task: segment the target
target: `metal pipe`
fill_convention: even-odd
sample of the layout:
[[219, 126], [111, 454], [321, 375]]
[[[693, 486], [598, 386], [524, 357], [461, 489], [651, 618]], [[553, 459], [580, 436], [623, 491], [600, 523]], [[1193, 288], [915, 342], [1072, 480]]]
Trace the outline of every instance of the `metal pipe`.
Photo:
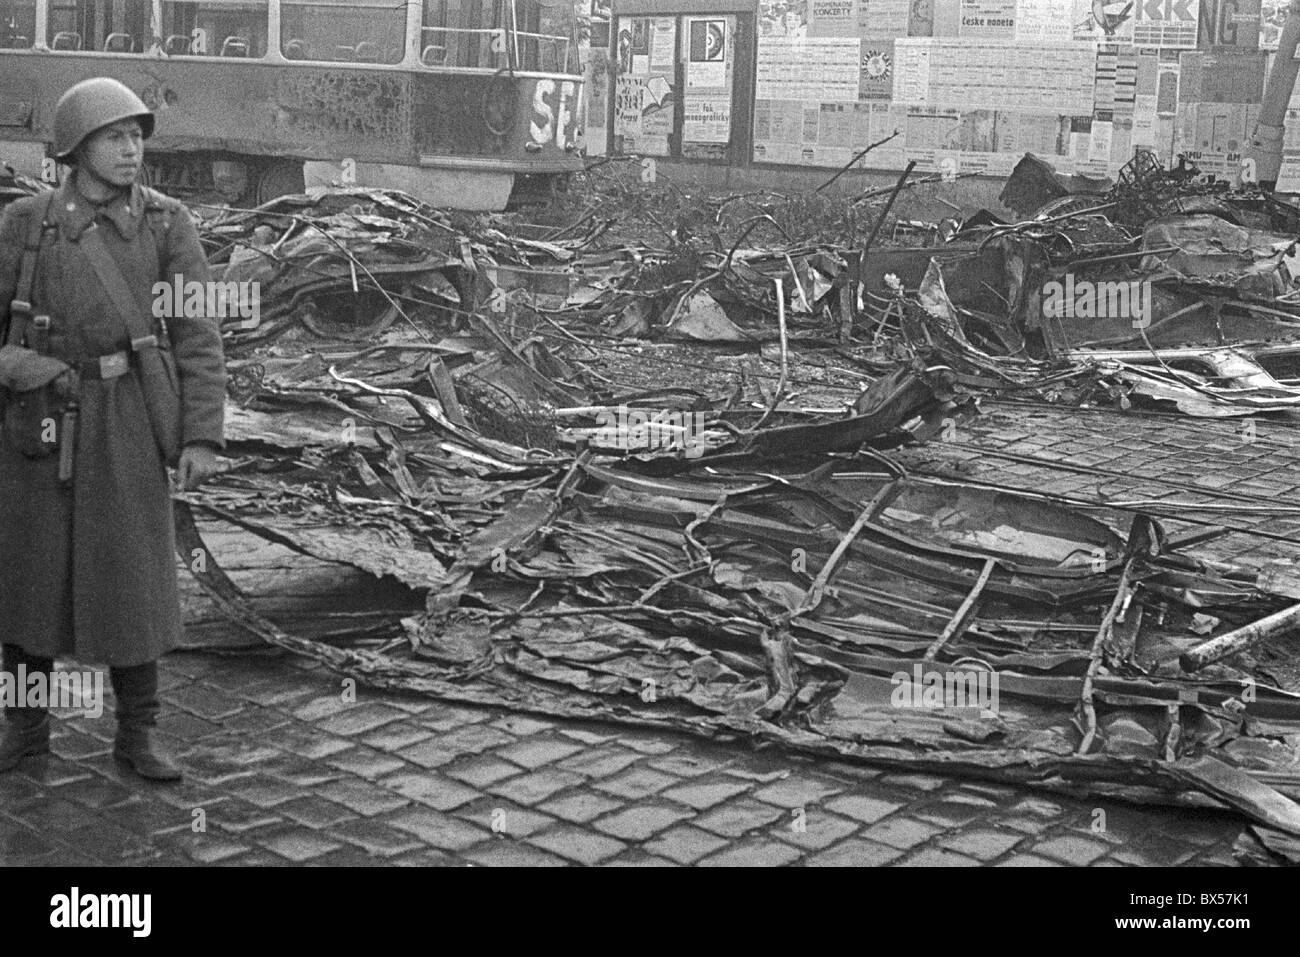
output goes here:
[[1271, 72], [1268, 77], [1255, 130], [1251, 137], [1247, 153], [1255, 162], [1255, 178], [1265, 189], [1273, 190], [1282, 165], [1285, 116], [1300, 68], [1300, 62], [1295, 59], [1296, 48], [1300, 43], [1300, 0], [1291, 0], [1286, 20], [1281, 33]]
[[1237, 652], [1245, 650], [1266, 639], [1300, 627], [1300, 603], [1260, 620], [1203, 643], [1182, 654], [1179, 659], [1182, 669], [1187, 672], [1193, 672], [1207, 665]]

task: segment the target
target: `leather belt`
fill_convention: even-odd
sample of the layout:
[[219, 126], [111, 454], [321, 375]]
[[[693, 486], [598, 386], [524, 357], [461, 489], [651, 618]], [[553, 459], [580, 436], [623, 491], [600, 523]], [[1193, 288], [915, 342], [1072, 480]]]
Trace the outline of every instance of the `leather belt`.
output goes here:
[[83, 378], [92, 379], [109, 380], [125, 375], [130, 369], [130, 353], [126, 351], [121, 351], [112, 354], [101, 356], [96, 359], [81, 363], [79, 367], [79, 372]]

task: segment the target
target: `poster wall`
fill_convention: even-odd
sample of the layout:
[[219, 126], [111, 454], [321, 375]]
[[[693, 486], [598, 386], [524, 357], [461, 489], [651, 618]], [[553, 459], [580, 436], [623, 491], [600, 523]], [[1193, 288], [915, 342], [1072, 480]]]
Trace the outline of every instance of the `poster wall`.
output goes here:
[[[1114, 177], [1138, 147], [1152, 149], [1169, 165], [1184, 153], [1206, 170], [1234, 179], [1258, 114], [1269, 57], [1286, 16], [1287, 0], [760, 0], [753, 157], [758, 162], [834, 167], [844, 165], [871, 143], [889, 138], [857, 161], [865, 169], [899, 170], [911, 159], [923, 170], [1005, 173], [1029, 150], [1043, 157], [1062, 172]], [[1300, 170], [1300, 133], [1286, 141]], [[1300, 123], [1300, 101], [1292, 111]]]

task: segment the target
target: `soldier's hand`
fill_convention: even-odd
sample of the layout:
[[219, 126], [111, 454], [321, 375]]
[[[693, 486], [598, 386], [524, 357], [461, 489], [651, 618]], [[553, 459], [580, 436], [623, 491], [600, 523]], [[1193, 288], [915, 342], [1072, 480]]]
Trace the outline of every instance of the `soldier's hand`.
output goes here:
[[184, 490], [195, 490], [218, 471], [216, 451], [210, 446], [205, 444], [190, 444], [183, 449], [177, 467], [177, 484]]

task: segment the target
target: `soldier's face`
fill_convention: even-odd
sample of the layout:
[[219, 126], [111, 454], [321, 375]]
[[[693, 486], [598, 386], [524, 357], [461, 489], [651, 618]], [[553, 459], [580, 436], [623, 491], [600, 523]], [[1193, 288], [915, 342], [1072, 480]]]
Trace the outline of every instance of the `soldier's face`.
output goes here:
[[104, 183], [120, 188], [130, 186], [139, 174], [143, 163], [144, 152], [142, 127], [137, 119], [129, 118], [114, 123], [95, 131], [85, 140], [80, 149], [79, 166]]

